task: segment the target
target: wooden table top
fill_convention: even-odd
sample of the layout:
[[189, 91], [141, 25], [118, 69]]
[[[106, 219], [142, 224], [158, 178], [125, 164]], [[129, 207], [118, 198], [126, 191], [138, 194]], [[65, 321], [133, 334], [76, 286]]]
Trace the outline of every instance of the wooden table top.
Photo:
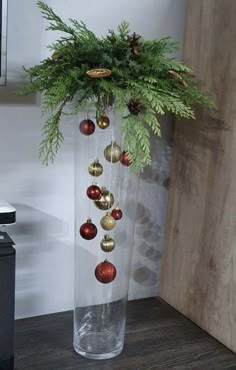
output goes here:
[[15, 370], [60, 370], [64, 369], [99, 370], [133, 370], [178, 369], [185, 370], [192, 369], [197, 370], [236, 369], [236, 355], [222, 345], [171, 307], [158, 298], [150, 298], [129, 302], [126, 338], [124, 351], [117, 357], [110, 360], [98, 361], [88, 360], [76, 354], [72, 346], [72, 311], [64, 312], [16, 321]]

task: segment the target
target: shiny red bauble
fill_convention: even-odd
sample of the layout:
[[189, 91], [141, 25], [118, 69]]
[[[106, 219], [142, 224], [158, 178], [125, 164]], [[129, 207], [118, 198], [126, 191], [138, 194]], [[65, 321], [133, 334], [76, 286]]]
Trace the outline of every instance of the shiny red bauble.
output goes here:
[[94, 184], [90, 186], [89, 186], [87, 190], [87, 194], [88, 198], [90, 198], [92, 200], [98, 200], [100, 199], [102, 194], [101, 191], [100, 187]]
[[111, 282], [115, 279], [116, 275], [116, 269], [114, 265], [106, 260], [105, 261], [97, 265], [96, 269], [95, 270], [95, 276], [98, 281], [104, 284], [110, 283]]
[[81, 237], [87, 240], [91, 240], [96, 237], [97, 233], [97, 229], [96, 225], [92, 223], [91, 219], [88, 219], [86, 223], [82, 224], [80, 228], [80, 233]]
[[121, 155], [120, 162], [125, 166], [130, 166], [132, 163], [132, 159], [129, 153], [128, 155], [124, 150]]
[[80, 122], [79, 128], [81, 133], [88, 136], [94, 133], [95, 129], [95, 125], [93, 121], [89, 119], [84, 119], [84, 120]]
[[111, 216], [116, 220], [120, 220], [122, 218], [123, 214], [120, 208], [117, 207], [115, 208], [111, 211]]

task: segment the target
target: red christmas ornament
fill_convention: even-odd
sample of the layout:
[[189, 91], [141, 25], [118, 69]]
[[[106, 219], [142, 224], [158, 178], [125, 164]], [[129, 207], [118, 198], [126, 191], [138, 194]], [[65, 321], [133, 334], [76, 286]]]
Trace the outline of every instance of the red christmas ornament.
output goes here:
[[132, 163], [132, 159], [131, 155], [124, 151], [123, 151], [121, 155], [120, 162], [125, 166], [130, 166]]
[[89, 186], [87, 190], [87, 194], [88, 198], [90, 198], [92, 200], [99, 200], [101, 197], [101, 191], [100, 187], [95, 184], [94, 184], [90, 186]]
[[123, 214], [120, 208], [118, 207], [114, 208], [111, 212], [111, 216], [116, 220], [120, 220], [122, 218]]
[[95, 270], [95, 276], [98, 281], [104, 284], [110, 283], [111, 282], [115, 279], [116, 275], [116, 269], [114, 265], [106, 260], [105, 261], [97, 265], [96, 269]]
[[95, 224], [93, 224], [91, 219], [88, 219], [86, 223], [82, 224], [80, 228], [80, 233], [81, 237], [87, 240], [91, 240], [96, 237], [97, 233], [97, 228]]
[[81, 133], [88, 136], [94, 133], [95, 129], [95, 125], [93, 121], [89, 119], [84, 119], [84, 120], [80, 122], [79, 128]]

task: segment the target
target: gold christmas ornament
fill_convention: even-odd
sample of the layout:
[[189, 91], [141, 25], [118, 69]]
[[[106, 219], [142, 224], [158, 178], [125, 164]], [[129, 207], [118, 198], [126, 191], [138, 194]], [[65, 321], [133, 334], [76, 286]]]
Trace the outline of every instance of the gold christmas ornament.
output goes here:
[[103, 167], [100, 163], [98, 159], [96, 160], [89, 165], [88, 170], [89, 174], [94, 177], [100, 177], [98, 176], [102, 175], [103, 171]]
[[111, 70], [103, 68], [98, 68], [100, 69], [93, 69], [86, 72], [86, 74], [92, 78], [102, 78], [110, 76], [112, 72]]
[[101, 210], [107, 210], [111, 208], [113, 206], [114, 202], [114, 197], [112, 193], [108, 190], [107, 191], [106, 187], [102, 187], [101, 190], [101, 198], [97, 200], [94, 201], [95, 206]]
[[111, 230], [115, 227], [116, 223], [116, 222], [109, 212], [104, 216], [103, 216], [100, 222], [101, 227], [105, 230]]
[[101, 249], [105, 252], [109, 252], [113, 251], [115, 247], [115, 243], [114, 239], [113, 239], [107, 234], [106, 234], [100, 243]]
[[97, 126], [101, 129], [105, 129], [109, 127], [110, 123], [109, 117], [105, 116], [106, 115], [102, 115], [96, 119]]
[[114, 140], [112, 143], [105, 148], [104, 152], [104, 156], [106, 160], [112, 163], [116, 163], [119, 162], [121, 154], [121, 149], [119, 145], [118, 146]]

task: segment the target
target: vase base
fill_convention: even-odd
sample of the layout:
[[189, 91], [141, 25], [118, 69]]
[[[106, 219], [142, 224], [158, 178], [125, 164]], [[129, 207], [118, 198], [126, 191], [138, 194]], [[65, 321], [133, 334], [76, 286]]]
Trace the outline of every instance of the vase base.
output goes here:
[[123, 348], [123, 340], [117, 347], [117, 339], [112, 333], [106, 332], [91, 332], [83, 335], [79, 337], [75, 336], [74, 341], [74, 349], [77, 353], [86, 358], [90, 359], [101, 360], [110, 359], [117, 356], [122, 352]]

